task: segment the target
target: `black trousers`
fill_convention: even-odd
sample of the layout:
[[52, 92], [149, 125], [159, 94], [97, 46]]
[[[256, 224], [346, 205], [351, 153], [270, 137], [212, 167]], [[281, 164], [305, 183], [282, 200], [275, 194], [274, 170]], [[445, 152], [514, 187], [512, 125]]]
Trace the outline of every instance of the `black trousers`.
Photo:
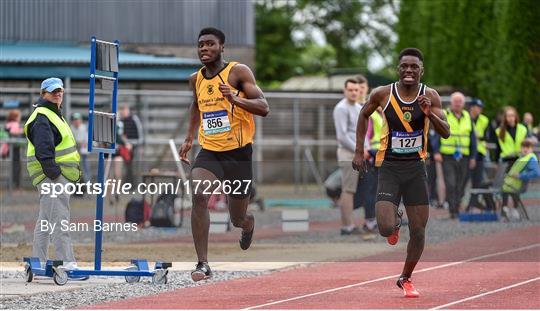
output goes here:
[[[482, 188], [484, 185], [484, 161], [483, 156], [479, 154], [477, 158], [476, 165], [476, 166], [471, 172], [471, 178], [472, 188]], [[469, 203], [470, 206], [479, 206], [478, 196], [480, 196], [477, 194], [472, 194]]]
[[368, 170], [363, 176], [359, 177], [358, 185], [357, 186], [357, 190], [354, 196], [354, 207], [357, 208], [364, 205], [365, 213], [365, 219], [373, 219], [376, 217], [375, 213], [375, 209], [377, 186], [378, 179], [377, 174], [377, 169], [372, 163], [368, 163]]
[[449, 212], [452, 217], [456, 217], [459, 213], [459, 208], [464, 191], [468, 176], [469, 157], [465, 156], [460, 159], [459, 161], [448, 155], [443, 155], [443, 166], [444, 178], [446, 186], [446, 197], [449, 204]]

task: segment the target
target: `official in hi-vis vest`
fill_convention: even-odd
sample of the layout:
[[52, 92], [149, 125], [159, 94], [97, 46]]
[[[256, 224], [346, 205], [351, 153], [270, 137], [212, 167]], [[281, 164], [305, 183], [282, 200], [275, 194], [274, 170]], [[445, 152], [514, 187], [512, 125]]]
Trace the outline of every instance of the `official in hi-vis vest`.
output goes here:
[[540, 177], [540, 168], [537, 157], [534, 152], [534, 144], [530, 139], [526, 139], [521, 144], [521, 155], [513, 164], [505, 177], [502, 189], [503, 191], [503, 214], [507, 217], [520, 218], [520, 215], [515, 208], [516, 204], [514, 200], [514, 209], [509, 209], [508, 202], [509, 195], [518, 195], [525, 190], [524, 184], [532, 180]]
[[449, 204], [450, 217], [453, 219], [459, 215], [459, 209], [468, 175], [468, 169], [474, 169], [476, 165], [477, 143], [473, 122], [468, 112], [464, 110], [465, 102], [465, 97], [461, 92], [456, 92], [451, 95], [451, 100], [450, 109], [445, 111], [446, 116], [450, 127], [450, 136], [446, 139], [441, 138], [440, 145], [439, 155], [435, 155], [436, 161], [443, 161], [443, 166], [444, 178], [446, 186], [446, 197]]
[[[477, 146], [476, 167], [472, 170], [471, 175], [472, 188], [479, 188], [482, 186], [484, 179], [484, 160], [489, 156], [486, 144], [489, 122], [489, 118], [482, 113], [484, 105], [480, 99], [474, 99], [469, 105], [469, 112], [474, 125], [475, 132], [477, 140]], [[469, 206], [474, 206], [482, 208], [478, 200], [478, 195], [472, 194], [470, 199]]]
[[55, 247], [56, 259], [64, 261], [64, 267], [71, 270], [77, 267], [68, 230], [62, 230], [62, 221], [70, 221], [69, 195], [65, 190], [54, 198], [51, 194], [52, 184], [62, 184], [64, 189], [66, 184], [76, 182], [81, 178], [80, 159], [75, 139], [68, 123], [62, 115], [60, 107], [63, 99], [64, 90], [62, 81], [58, 78], [48, 78], [41, 83], [41, 96], [35, 105], [35, 109], [25, 124], [24, 131], [28, 142], [27, 153], [27, 169], [33, 184], [40, 192], [40, 204], [39, 213], [34, 232], [33, 249], [33, 256], [38, 258], [43, 262], [48, 259], [48, 253], [49, 239]]
[[497, 142], [499, 156], [502, 161], [508, 163], [508, 168], [510, 168], [514, 162], [520, 156], [521, 144], [529, 135], [527, 127], [519, 122], [519, 116], [516, 109], [511, 106], [507, 106], [504, 111], [504, 118], [500, 125], [496, 130]]

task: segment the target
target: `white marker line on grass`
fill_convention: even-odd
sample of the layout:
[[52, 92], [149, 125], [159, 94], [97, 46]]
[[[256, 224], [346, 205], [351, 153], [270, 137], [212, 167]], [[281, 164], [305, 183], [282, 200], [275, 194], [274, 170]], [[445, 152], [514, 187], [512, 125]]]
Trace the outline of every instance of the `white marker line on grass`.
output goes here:
[[531, 279], [511, 285], [494, 290], [486, 292], [473, 296], [459, 300], [442, 305], [435, 307], [429, 310], [436, 310], [445, 308], [454, 305], [464, 302], [479, 298], [499, 292], [523, 285], [540, 280], [540, 276], [535, 278]]
[[[335, 288], [294, 297], [249, 307], [242, 309], [245, 310], [250, 310], [296, 300], [319, 295], [333, 292], [341, 290], [360, 286], [368, 284], [386, 280], [396, 278], [401, 275], [397, 274], [357, 283]], [[469, 262], [476, 261], [484, 259], [516, 252], [532, 249], [540, 246], [540, 243], [522, 247], [499, 252], [480, 256], [467, 259], [462, 261], [449, 263], [431, 267], [422, 269], [415, 271], [415, 273], [427, 272], [430, 271], [444, 268], [458, 265]]]

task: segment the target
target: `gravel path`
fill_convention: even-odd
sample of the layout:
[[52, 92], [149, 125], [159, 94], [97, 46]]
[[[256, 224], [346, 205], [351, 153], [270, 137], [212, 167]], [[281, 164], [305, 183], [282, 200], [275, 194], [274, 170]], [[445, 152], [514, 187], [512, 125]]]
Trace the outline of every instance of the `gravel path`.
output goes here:
[[[130, 284], [122, 282], [91, 286], [79, 289], [52, 293], [43, 293], [26, 296], [22, 296], [11, 298], [2, 298], [0, 301], [0, 309], [69, 309], [123, 299], [142, 296], [152, 295], [181, 288], [191, 287], [234, 279], [252, 277], [264, 274], [264, 272], [236, 272], [214, 271], [214, 275], [211, 280], [195, 283], [191, 280], [188, 272], [184, 272], [170, 271], [168, 277], [168, 284], [162, 285], [156, 285], [152, 284], [150, 278], [142, 278], [141, 283]], [[25, 275], [21, 272], [2, 272], [1, 278], [20, 278], [22, 283]]]

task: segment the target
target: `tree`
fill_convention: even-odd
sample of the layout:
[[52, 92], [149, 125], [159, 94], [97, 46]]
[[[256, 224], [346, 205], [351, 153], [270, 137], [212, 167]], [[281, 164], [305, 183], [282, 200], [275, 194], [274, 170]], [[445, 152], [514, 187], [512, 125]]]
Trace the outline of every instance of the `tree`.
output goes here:
[[395, 52], [409, 46], [415, 46], [423, 51], [425, 58], [425, 80], [435, 85], [449, 85], [466, 91], [469, 95], [481, 98], [487, 105], [487, 110], [492, 116], [498, 108], [505, 105], [515, 105], [521, 112], [531, 111], [540, 116], [540, 105], [536, 104], [540, 96], [540, 27], [538, 21], [540, 17], [540, 11], [535, 0], [480, 0], [430, 1], [402, 0], [397, 27], [398, 39]]
[[295, 11], [292, 2], [274, 1], [265, 1], [263, 2], [257, 2], [255, 6], [256, 10], [256, 68], [257, 77], [263, 84], [268, 84], [274, 81], [283, 81], [289, 78], [295, 74], [300, 61], [302, 51], [301, 47], [297, 46], [292, 38], [292, 34], [295, 27], [293, 16]]
[[336, 67], [358, 67], [367, 68], [368, 58], [374, 53], [378, 53], [385, 58], [391, 53], [392, 44], [391, 37], [393, 24], [392, 20], [393, 14], [383, 10], [390, 8], [392, 12], [396, 9], [394, 0], [372, 0], [368, 1], [346, 0], [320, 0], [316, 1], [306, 0], [298, 0], [298, 6], [304, 19], [304, 24], [323, 33], [327, 44], [333, 47], [336, 53]]

